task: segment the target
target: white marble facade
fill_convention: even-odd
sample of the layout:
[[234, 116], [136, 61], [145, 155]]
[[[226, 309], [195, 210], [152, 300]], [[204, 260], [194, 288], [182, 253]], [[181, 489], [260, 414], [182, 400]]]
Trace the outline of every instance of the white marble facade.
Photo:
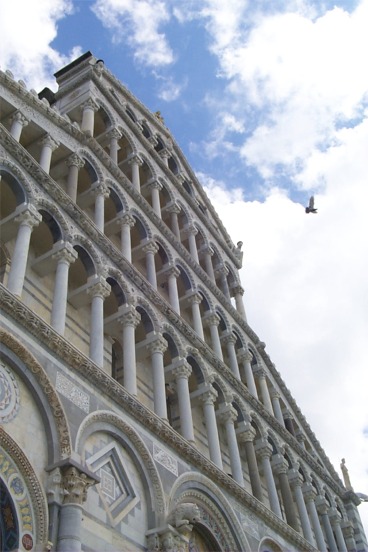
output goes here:
[[276, 551], [368, 551], [367, 541], [358, 514], [359, 497], [342, 483], [255, 333], [248, 325], [238, 271], [242, 264], [241, 243], [234, 245], [159, 113], [150, 113], [89, 51], [56, 74], [57, 92], [45, 88], [39, 95], [14, 79], [10, 72], [0, 72], [0, 211], [0, 295], [1, 299], [0, 432], [1, 550], [70, 551]]

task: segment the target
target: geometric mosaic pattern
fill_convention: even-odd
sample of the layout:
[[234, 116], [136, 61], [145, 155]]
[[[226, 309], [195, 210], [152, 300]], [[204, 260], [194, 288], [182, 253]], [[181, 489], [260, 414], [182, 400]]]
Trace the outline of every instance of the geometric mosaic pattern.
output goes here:
[[118, 450], [114, 444], [109, 444], [87, 459], [87, 463], [90, 469], [100, 478], [100, 482], [97, 486], [97, 490], [113, 525], [119, 523], [128, 513], [132, 511], [139, 501], [139, 497], [135, 493], [133, 486], [128, 477], [124, 469], [122, 460]]

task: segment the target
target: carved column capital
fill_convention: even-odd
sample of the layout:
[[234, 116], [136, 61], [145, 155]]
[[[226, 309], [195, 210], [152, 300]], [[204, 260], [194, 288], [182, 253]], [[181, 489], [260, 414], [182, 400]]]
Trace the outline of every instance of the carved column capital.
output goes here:
[[154, 178], [151, 178], [147, 183], [147, 188], [150, 190], [155, 189], [162, 190], [163, 186], [161, 182]]
[[91, 286], [87, 288], [87, 294], [92, 296], [93, 297], [100, 297], [104, 299], [110, 295], [111, 291], [111, 287], [107, 282], [105, 279], [100, 276], [91, 282]]
[[107, 134], [107, 136], [111, 141], [111, 139], [120, 140], [122, 136], [122, 133], [115, 127], [109, 130]]
[[90, 109], [96, 112], [99, 110], [99, 106], [95, 100], [91, 97], [85, 101], [85, 102], [80, 105], [80, 109], [83, 111], [85, 109]]
[[75, 166], [76, 166], [78, 170], [84, 167], [85, 163], [86, 162], [75, 153], [73, 153], [67, 158], [66, 163], [68, 167]]
[[193, 235], [194, 236], [198, 233], [198, 229], [192, 224], [189, 224], [183, 228], [183, 236], [188, 237], [189, 235]]
[[277, 454], [273, 456], [272, 461], [272, 466], [275, 471], [276, 475], [283, 474], [287, 474], [288, 472], [289, 467], [287, 462], [284, 457], [280, 454]]
[[110, 191], [107, 185], [101, 182], [97, 182], [93, 187], [93, 192], [95, 197], [99, 196], [103, 196], [105, 198], [109, 197], [110, 193]]
[[52, 151], [56, 150], [59, 145], [59, 142], [52, 138], [50, 134], [46, 134], [45, 136], [41, 138], [40, 143], [42, 146], [50, 148]]
[[159, 247], [155, 241], [151, 240], [145, 244], [142, 248], [142, 250], [145, 254], [147, 253], [151, 253], [155, 254], [158, 252], [159, 248]]
[[237, 353], [238, 359], [242, 362], [246, 362], [250, 363], [253, 357], [249, 350], [245, 348], [240, 348]]
[[62, 248], [60, 249], [51, 256], [52, 259], [58, 261], [56, 262], [63, 261], [69, 264], [73, 263], [78, 257], [78, 256], [77, 252], [69, 242], [65, 242]]
[[153, 338], [147, 345], [147, 349], [151, 355], [157, 352], [162, 353], [162, 354], [166, 351], [168, 347], [168, 343], [166, 339], [161, 335], [157, 335], [153, 337]]
[[235, 344], [237, 340], [236, 336], [232, 333], [231, 332], [227, 332], [227, 333], [221, 335], [220, 339], [222, 343], [226, 344], [231, 343]]
[[183, 359], [173, 368], [172, 372], [176, 379], [180, 378], [180, 377], [188, 379], [190, 376], [192, 372], [192, 368], [191, 367], [185, 359]]
[[199, 398], [203, 404], [209, 404], [213, 406], [215, 403], [218, 396], [218, 392], [211, 386], [205, 390], [199, 397]]
[[129, 213], [125, 213], [118, 217], [121, 225], [125, 225], [131, 227], [133, 227], [135, 224], [135, 220], [133, 216]]
[[133, 165], [134, 164], [139, 166], [143, 165], [143, 161], [141, 157], [137, 154], [133, 153], [135, 154], [130, 155], [128, 159], [128, 163], [129, 165]]
[[203, 322], [204, 326], [218, 326], [220, 322], [220, 318], [219, 315], [215, 312], [214, 312], [208, 311], [203, 318]]
[[130, 326], [137, 327], [141, 319], [141, 315], [138, 313], [133, 305], [127, 305], [118, 309], [119, 316], [117, 321], [124, 326]]
[[241, 428], [237, 433], [238, 438], [239, 442], [254, 442], [254, 438], [256, 437], [256, 431], [251, 425], [249, 422], [243, 422]]
[[24, 210], [23, 210], [15, 217], [14, 221], [21, 225], [25, 225], [31, 228], [38, 225], [42, 221], [42, 217], [35, 207], [31, 205], [27, 205]]
[[264, 439], [261, 439], [256, 442], [255, 447], [255, 451], [258, 457], [260, 458], [267, 457], [265, 458], [270, 458], [272, 454], [272, 447], [270, 443]]
[[231, 404], [228, 404], [218, 410], [217, 415], [218, 420], [219, 418], [220, 423], [225, 424], [228, 422], [232, 422], [233, 423], [237, 420], [238, 414], [236, 410]]
[[177, 279], [180, 275], [180, 271], [175, 265], [171, 264], [166, 267], [165, 266], [164, 272], [167, 276], [168, 277], [173, 276]]
[[174, 213], [178, 214], [181, 212], [181, 208], [178, 203], [177, 203], [174, 201], [172, 201], [165, 206], [165, 209], [170, 213]]
[[61, 469], [62, 478], [61, 485], [63, 489], [64, 500], [63, 501], [64, 504], [81, 504], [87, 500], [87, 492], [90, 487], [96, 483], [96, 480], [90, 477], [80, 469], [74, 466], [69, 465]]
[[238, 294], [242, 296], [244, 295], [244, 288], [240, 285], [236, 285], [232, 287], [231, 286], [231, 291], [236, 295]]
[[15, 121], [19, 123], [24, 127], [28, 125], [29, 123], [29, 119], [19, 110], [16, 111], [16, 112], [11, 115], [10, 120], [12, 123]]

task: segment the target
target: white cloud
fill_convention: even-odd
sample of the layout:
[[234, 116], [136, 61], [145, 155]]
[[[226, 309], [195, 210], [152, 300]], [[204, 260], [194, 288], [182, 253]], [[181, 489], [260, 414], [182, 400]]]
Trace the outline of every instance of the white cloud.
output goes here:
[[50, 45], [57, 35], [57, 22], [72, 12], [72, 3], [68, 0], [39, 0], [35, 2], [26, 2], [22, 0], [12, 0], [8, 2], [0, 2], [0, 34], [1, 38], [0, 63], [3, 70], [10, 68], [16, 78], [26, 81], [29, 87], [34, 88], [38, 91], [45, 86], [55, 87], [55, 82], [52, 74], [80, 54], [80, 49], [76, 47], [72, 49], [69, 56], [63, 56]]
[[134, 56], [142, 65], [158, 67], [168, 65], [174, 61], [174, 56], [164, 34], [159, 31], [160, 27], [169, 21], [170, 16], [164, 1], [150, 0], [97, 0], [92, 9], [103, 25], [113, 32], [113, 40], [117, 43], [125, 41], [134, 49]]
[[[212, 51], [218, 58], [221, 76], [229, 81], [226, 100], [239, 120], [249, 119], [249, 109], [253, 109], [252, 116], [255, 120], [253, 132], [244, 143], [240, 153], [246, 162], [256, 167], [263, 176], [269, 177], [277, 165], [284, 164], [293, 173], [319, 148], [324, 148], [335, 141], [337, 129], [345, 124], [352, 118], [361, 116], [362, 107], [367, 100], [368, 86], [368, 73], [364, 70], [368, 39], [366, 29], [368, 21], [368, 0], [363, 0], [351, 13], [336, 7], [318, 15], [304, 2], [289, 2], [280, 9], [276, 4], [271, 15], [250, 4], [236, 25], [237, 2], [226, 4], [227, 16], [224, 17], [222, 4], [216, 1], [204, 3], [212, 7], [205, 10], [206, 26], [212, 37]], [[287, 12], [285, 7], [292, 7], [292, 11]], [[223, 96], [219, 104], [223, 106], [224, 100]]]

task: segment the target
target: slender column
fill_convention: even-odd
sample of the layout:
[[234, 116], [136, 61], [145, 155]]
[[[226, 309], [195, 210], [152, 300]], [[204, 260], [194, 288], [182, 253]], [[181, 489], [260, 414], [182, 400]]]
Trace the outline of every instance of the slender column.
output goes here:
[[188, 380], [192, 370], [191, 366], [183, 359], [175, 364], [173, 371], [174, 377], [175, 375], [180, 421], [181, 435], [186, 439], [191, 442], [195, 441], [194, 435], [191, 403]]
[[97, 281], [93, 281], [91, 287], [88, 288], [87, 293], [92, 296], [91, 307], [90, 341], [89, 354], [91, 360], [101, 367], [103, 367], [104, 347], [104, 324], [103, 305], [105, 298], [111, 293], [111, 287], [102, 277], [98, 277]]
[[98, 104], [91, 98], [90, 98], [81, 105], [82, 112], [82, 116], [81, 131], [85, 133], [85, 134], [89, 136], [93, 136], [94, 132], [94, 120], [95, 112], [97, 112], [99, 108]]
[[330, 522], [332, 526], [335, 535], [338, 548], [338, 552], [347, 552], [347, 549], [341, 527], [341, 519], [336, 508], [331, 508], [329, 514]]
[[216, 280], [212, 261], [212, 257], [214, 253], [213, 249], [209, 246], [204, 246], [202, 250], [203, 252], [205, 264], [206, 272], [209, 277], [214, 284]]
[[209, 311], [202, 320], [210, 329], [212, 347], [216, 355], [223, 361], [223, 357], [221, 343], [219, 335], [218, 328], [220, 322], [220, 318], [216, 312]]
[[29, 124], [29, 120], [19, 111], [17, 111], [12, 115], [11, 120], [12, 125], [11, 126], [10, 133], [15, 140], [19, 142], [23, 128]]
[[270, 392], [271, 399], [274, 413], [276, 418], [283, 427], [285, 427], [284, 419], [283, 416], [280, 404], [280, 395], [277, 391], [276, 389], [272, 388]]
[[302, 489], [303, 480], [298, 470], [294, 468], [295, 469], [289, 470], [289, 480], [294, 492], [294, 495], [298, 509], [302, 529], [305, 539], [313, 545], [314, 545], [314, 540], [309, 518], [304, 499]]
[[265, 477], [271, 510], [279, 517], [282, 519], [282, 515], [281, 511], [276, 487], [270, 461], [270, 458], [272, 454], [272, 448], [270, 444], [263, 439], [258, 441], [255, 447], [255, 453], [260, 457], [262, 464], [263, 472]]
[[210, 458], [220, 469], [223, 469], [221, 450], [220, 445], [217, 425], [215, 409], [214, 405], [218, 394], [216, 390], [211, 386], [204, 391], [200, 398], [203, 404], [204, 415], [207, 432], [207, 436]]
[[146, 259], [146, 264], [147, 278], [153, 288], [157, 290], [157, 281], [155, 264], [155, 260], [154, 255], [158, 252], [159, 248], [156, 242], [150, 241], [141, 249], [145, 253]]
[[235, 299], [236, 309], [237, 311], [244, 319], [246, 322], [246, 315], [243, 300], [244, 289], [243, 289], [240, 285], [233, 288], [232, 289]]
[[179, 226], [178, 215], [181, 210], [180, 206], [177, 203], [173, 202], [168, 207], [168, 211], [171, 215], [171, 229], [174, 234], [179, 241], [181, 241], [180, 229]]
[[216, 272], [216, 273], [220, 275], [220, 284], [222, 293], [223, 293], [228, 300], [230, 300], [230, 293], [227, 280], [227, 276], [229, 272], [227, 267], [225, 265], [221, 265], [217, 267]]
[[42, 217], [34, 207], [30, 205], [25, 208], [19, 215], [15, 217], [14, 221], [19, 223], [19, 227], [13, 254], [8, 280], [8, 287], [9, 291], [16, 295], [21, 296], [23, 287], [29, 250], [30, 239], [33, 227], [38, 226], [42, 219]]
[[244, 377], [248, 390], [252, 395], [258, 399], [258, 395], [257, 390], [254, 379], [253, 371], [251, 365], [252, 356], [247, 349], [242, 348], [238, 352], [238, 359], [242, 364]]
[[162, 148], [159, 152], [158, 151], [159, 155], [164, 162], [167, 167], [168, 167], [168, 161], [169, 159], [172, 155], [170, 151], [166, 148]]
[[203, 326], [202, 323], [200, 308], [199, 306], [202, 300], [201, 294], [197, 293], [193, 293], [189, 298], [191, 305], [192, 310], [193, 326], [194, 329], [201, 339], [204, 340]]
[[289, 525], [298, 532], [300, 531], [299, 523], [298, 522], [296, 509], [294, 503], [292, 494], [287, 474], [288, 470], [288, 465], [285, 459], [279, 453], [273, 457], [272, 464], [274, 471], [278, 476], [284, 509], [286, 520]]
[[317, 509], [320, 514], [321, 519], [324, 530], [326, 536], [328, 547], [329, 552], [338, 552], [338, 550], [328, 514], [328, 506], [325, 498], [319, 495], [315, 501]]
[[135, 219], [129, 213], [125, 213], [120, 217], [121, 231], [121, 252], [131, 264], [132, 261], [131, 242], [131, 229], [135, 224]]
[[132, 305], [127, 305], [119, 309], [119, 315], [118, 322], [123, 325], [123, 356], [124, 378], [124, 386], [127, 390], [127, 391], [133, 395], [137, 395], [136, 368], [135, 334], [135, 330], [141, 320], [141, 316]]
[[354, 534], [354, 527], [351, 521], [349, 520], [344, 520], [341, 526], [345, 540], [347, 549], [348, 549], [348, 552], [356, 552], [357, 550], [357, 545]]
[[256, 435], [256, 432], [254, 428], [252, 428], [251, 424], [247, 422], [243, 422], [239, 429], [238, 436], [239, 441], [244, 443], [250, 481], [253, 494], [259, 501], [263, 502], [263, 493], [254, 446], [254, 439]]
[[98, 228], [101, 232], [104, 232], [104, 214], [105, 200], [109, 195], [110, 192], [107, 186], [103, 184], [99, 184], [94, 188], [95, 200], [95, 223]]
[[135, 188], [139, 193], [140, 191], [140, 178], [139, 167], [143, 164], [143, 160], [137, 155], [135, 154], [131, 154], [133, 155], [129, 158], [128, 163], [131, 167], [132, 173], [132, 183]]
[[67, 193], [75, 203], [77, 196], [78, 178], [79, 170], [83, 167], [85, 163], [83, 159], [80, 158], [77, 154], [73, 153], [68, 158], [66, 162], [69, 169], [67, 183]]
[[301, 447], [305, 449], [305, 436], [301, 430], [298, 430], [295, 435], [297, 440], [301, 446]]
[[42, 169], [47, 173], [49, 173], [51, 162], [52, 153], [60, 144], [52, 138], [48, 133], [41, 141], [42, 147], [39, 163]]
[[308, 483], [303, 486], [303, 490], [304, 498], [311, 522], [313, 529], [317, 545], [319, 552], [327, 552], [326, 545], [322, 529], [320, 523], [315, 503], [316, 493], [310, 483]]
[[198, 255], [197, 246], [196, 242], [195, 237], [198, 232], [194, 225], [189, 225], [189, 226], [185, 228], [184, 235], [186, 235], [188, 238], [189, 247], [189, 251], [194, 260], [198, 263], [199, 263], [199, 259]]
[[118, 161], [118, 152], [120, 148], [118, 142], [118, 140], [120, 140], [122, 136], [121, 132], [116, 128], [112, 128], [108, 134], [109, 140], [110, 138], [109, 150], [110, 156], [112, 160], [116, 165]]
[[160, 192], [162, 189], [162, 184], [157, 180], [153, 180], [148, 183], [151, 194], [152, 207], [156, 214], [161, 218]]
[[179, 277], [180, 273], [179, 269], [172, 265], [166, 271], [168, 279], [168, 286], [169, 298], [170, 304], [175, 311], [180, 315], [180, 305], [178, 293], [177, 282], [177, 278]]
[[82, 516], [83, 510], [82, 504], [86, 501], [88, 488], [97, 482], [75, 466], [69, 465], [62, 469], [63, 474], [61, 483], [63, 490], [62, 494], [64, 498], [63, 503], [61, 507], [59, 521], [58, 536], [56, 548], [57, 552], [81, 552], [82, 548], [81, 533]]
[[235, 377], [240, 380], [240, 375], [235, 348], [236, 338], [232, 333], [227, 333], [221, 337], [221, 341], [226, 344], [229, 360], [230, 368]]
[[257, 375], [260, 387], [261, 396], [263, 405], [273, 414], [273, 410], [269, 392], [267, 383], [266, 378], [266, 374], [265, 370], [261, 368], [257, 368], [255, 372], [256, 376]]
[[70, 264], [74, 262], [78, 257], [77, 253], [69, 243], [65, 243], [65, 246], [56, 253], [52, 255], [52, 259], [57, 260], [57, 264], [54, 288], [54, 293], [51, 316], [51, 326], [62, 335], [64, 334], [65, 326], [67, 302], [68, 282], [68, 277]]
[[166, 420], [167, 420], [167, 409], [165, 385], [165, 377], [164, 370], [163, 355], [168, 346], [167, 342], [161, 335], [157, 335], [153, 341], [147, 345], [151, 357], [153, 380], [153, 389], [154, 411], [157, 415]]
[[226, 405], [226, 407], [218, 412], [218, 420], [225, 425], [230, 462], [233, 479], [240, 485], [244, 487], [244, 480], [242, 466], [234, 423], [237, 419], [237, 411], [230, 405]]

